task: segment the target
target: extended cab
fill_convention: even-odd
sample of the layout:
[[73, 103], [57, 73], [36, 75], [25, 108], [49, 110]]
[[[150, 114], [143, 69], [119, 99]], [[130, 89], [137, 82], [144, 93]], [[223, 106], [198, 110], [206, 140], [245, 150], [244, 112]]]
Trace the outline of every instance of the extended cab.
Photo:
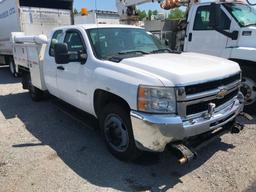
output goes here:
[[243, 110], [244, 98], [240, 92], [241, 70], [237, 63], [220, 58], [194, 53], [183, 53], [173, 52], [165, 47], [153, 36], [141, 28], [122, 25], [81, 25], [63, 27], [55, 29], [52, 34], [49, 43], [45, 36], [27, 36], [13, 33], [13, 45], [15, 60], [22, 72], [23, 87], [30, 90], [32, 99], [40, 101], [44, 92], [48, 92], [66, 102], [98, 118], [105, 141], [112, 154], [121, 159], [136, 159], [142, 150], [160, 152], [164, 151], [167, 145], [176, 142], [182, 143], [192, 137], [211, 132], [235, 120], [236, 116]]

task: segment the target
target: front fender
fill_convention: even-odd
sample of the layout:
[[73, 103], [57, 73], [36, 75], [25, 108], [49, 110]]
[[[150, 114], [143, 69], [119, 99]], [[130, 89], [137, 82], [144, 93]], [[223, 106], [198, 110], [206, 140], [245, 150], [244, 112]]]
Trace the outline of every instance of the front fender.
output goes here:
[[249, 61], [256, 62], [256, 48], [246, 47], [236, 47], [238, 48], [233, 48], [231, 52], [230, 58], [235, 59]]
[[137, 108], [137, 97], [138, 85], [143, 84], [155, 86], [163, 86], [161, 82], [157, 79], [133, 72], [124, 70], [124, 71], [101, 67], [98, 67], [95, 71], [95, 80], [97, 89], [105, 90], [106, 91], [116, 95], [120, 97], [126, 101], [129, 104], [130, 108], [136, 110]]

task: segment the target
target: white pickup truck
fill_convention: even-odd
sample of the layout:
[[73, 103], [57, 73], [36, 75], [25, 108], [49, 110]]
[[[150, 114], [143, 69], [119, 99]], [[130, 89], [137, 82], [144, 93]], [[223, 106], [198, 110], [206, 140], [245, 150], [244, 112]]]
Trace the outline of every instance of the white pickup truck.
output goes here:
[[212, 56], [194, 53], [178, 53], [172, 52], [146, 31], [139, 27], [120, 25], [76, 25], [54, 29], [49, 42], [45, 36], [25, 36], [19, 33], [13, 33], [13, 48], [15, 63], [19, 65], [19, 69], [22, 73], [23, 88], [29, 89], [32, 99], [37, 101], [41, 99], [45, 91], [66, 102], [98, 118], [105, 141], [111, 153], [122, 160], [132, 160], [137, 158], [141, 151], [163, 152], [168, 144], [179, 143], [181, 144], [193, 137], [214, 131], [227, 124], [234, 121], [237, 115], [243, 110], [244, 102], [243, 96], [240, 92], [241, 72], [239, 65], [232, 61]]

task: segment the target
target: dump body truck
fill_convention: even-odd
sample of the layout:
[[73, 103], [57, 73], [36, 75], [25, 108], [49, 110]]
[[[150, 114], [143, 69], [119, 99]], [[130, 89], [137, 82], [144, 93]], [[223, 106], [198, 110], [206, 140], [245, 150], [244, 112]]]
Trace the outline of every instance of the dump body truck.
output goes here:
[[[233, 123], [238, 114], [243, 110], [243, 96], [240, 92], [241, 72], [239, 65], [235, 62], [220, 58], [196, 53], [183, 53], [173, 52], [160, 43], [153, 35], [138, 27], [122, 25], [73, 25], [54, 29], [49, 39], [45, 36], [24, 36], [18, 33], [12, 35], [14, 58], [21, 72], [23, 88], [28, 89], [33, 100], [40, 101], [46, 92], [96, 117], [99, 121], [101, 131], [110, 152], [120, 159], [128, 160], [137, 158], [142, 150], [146, 151], [163, 152], [168, 145], [173, 145], [181, 150], [185, 148], [183, 144], [191, 138], [204, 134], [209, 134], [228, 124]], [[189, 159], [194, 155], [188, 155], [185, 159]]]
[[14, 62], [11, 44], [11, 32], [22, 32], [26, 35], [35, 35], [44, 34], [48, 35], [52, 29], [52, 28], [64, 25], [71, 25], [73, 22], [72, 9], [73, 11], [73, 0], [2, 0], [0, 3], [0, 24], [1, 28], [0, 35], [0, 64], [6, 65], [10, 65], [10, 70], [13, 75], [17, 75], [18, 72]]

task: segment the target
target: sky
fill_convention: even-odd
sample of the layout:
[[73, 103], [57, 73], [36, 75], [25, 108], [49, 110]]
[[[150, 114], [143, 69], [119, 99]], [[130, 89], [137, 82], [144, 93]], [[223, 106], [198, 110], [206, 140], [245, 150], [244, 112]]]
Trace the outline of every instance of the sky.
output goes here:
[[[100, 10], [104, 10], [117, 11], [116, 6], [115, 4], [116, 0], [74, 0], [74, 5], [77, 10], [80, 10], [83, 6], [83, 8], [87, 8], [89, 10], [96, 9]], [[139, 6], [137, 7], [142, 10], [147, 10], [151, 9], [153, 10], [157, 9], [157, 10], [161, 11], [161, 9], [158, 3], [154, 3], [150, 2]]]

